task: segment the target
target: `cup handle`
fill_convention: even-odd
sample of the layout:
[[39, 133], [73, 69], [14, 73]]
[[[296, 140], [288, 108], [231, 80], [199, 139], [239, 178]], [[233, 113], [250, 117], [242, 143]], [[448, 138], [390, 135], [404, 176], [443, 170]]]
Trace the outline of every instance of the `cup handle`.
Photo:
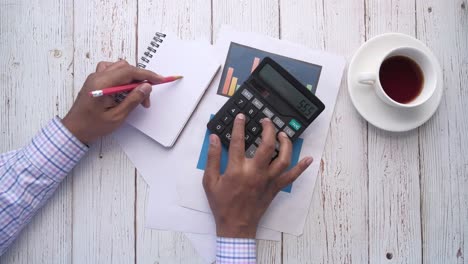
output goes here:
[[358, 78], [358, 82], [365, 85], [374, 85], [376, 82], [376, 74], [372, 72], [363, 72], [359, 74]]

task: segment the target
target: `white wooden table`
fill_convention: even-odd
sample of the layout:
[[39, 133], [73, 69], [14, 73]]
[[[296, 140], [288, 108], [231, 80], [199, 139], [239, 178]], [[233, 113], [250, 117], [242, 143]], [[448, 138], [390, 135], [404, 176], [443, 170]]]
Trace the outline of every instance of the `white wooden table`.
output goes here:
[[[252, 31], [345, 55], [349, 60], [356, 49], [369, 38], [385, 32], [401, 32], [417, 37], [434, 51], [444, 70], [444, 95], [437, 113], [424, 125], [410, 132], [394, 134], [376, 129], [360, 117], [351, 104], [345, 78], [343, 80], [323, 157], [315, 157], [321, 167], [304, 233], [300, 238], [284, 234], [281, 242], [259, 242], [259, 263], [468, 263], [468, 7], [467, 0], [241, 0], [147, 0], [132, 1], [122, 0], [81, 1], [75, 0], [0, 0], [0, 152], [22, 147], [53, 115], [64, 116], [86, 77], [101, 60], [114, 61], [121, 57], [136, 63], [138, 26], [142, 23], [154, 23], [155, 29], [175, 31], [183, 39], [215, 40], [221, 24], [229, 24], [240, 30]], [[105, 138], [92, 146], [89, 153], [62, 184], [57, 193], [33, 220], [10, 249], [0, 259], [0, 263], [198, 263], [203, 262], [182, 233], [156, 231], [143, 228], [148, 187], [112, 138]]]

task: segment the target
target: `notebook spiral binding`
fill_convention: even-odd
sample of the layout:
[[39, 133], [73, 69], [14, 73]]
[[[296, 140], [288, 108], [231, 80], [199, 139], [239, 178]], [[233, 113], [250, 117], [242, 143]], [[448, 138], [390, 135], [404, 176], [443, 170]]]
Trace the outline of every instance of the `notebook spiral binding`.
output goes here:
[[141, 58], [141, 61], [143, 62], [137, 63], [138, 68], [139, 67], [144, 69], [156, 53], [158, 48], [160, 47], [160, 43], [164, 42], [163, 41], [166, 36], [166, 34], [158, 32], [157, 31], [147, 47], [147, 52], [146, 50]]
[[[161, 44], [166, 36], [166, 34], [160, 32], [156, 32], [152, 39], [147, 47], [147, 49], [143, 54], [141, 58], [141, 62], [137, 63], [137, 67], [145, 69], [147, 65], [156, 53]], [[123, 92], [125, 93], [120, 93], [114, 96], [114, 100], [118, 103], [119, 103], [125, 99], [125, 97], [130, 93], [128, 92]]]

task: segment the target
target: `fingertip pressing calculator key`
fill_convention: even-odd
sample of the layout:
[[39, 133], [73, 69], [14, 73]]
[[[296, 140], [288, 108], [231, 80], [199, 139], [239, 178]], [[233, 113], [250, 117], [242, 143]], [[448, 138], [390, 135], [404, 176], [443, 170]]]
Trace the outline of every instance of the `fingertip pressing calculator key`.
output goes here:
[[[228, 147], [231, 142], [234, 119], [238, 113], [242, 113], [246, 116], [245, 123], [245, 145], [247, 158], [252, 158], [261, 142], [261, 133], [262, 131], [261, 120], [266, 117], [270, 119], [274, 125], [277, 135], [280, 131], [284, 131], [292, 141], [296, 140], [301, 134], [325, 108], [324, 104], [313, 94], [295, 78], [281, 66], [270, 58], [266, 57], [262, 61], [249, 77], [238, 89], [209, 122], [206, 127], [213, 133], [218, 135], [222, 143]], [[275, 152], [272, 158], [276, 158], [279, 150], [279, 143], [277, 142]]]

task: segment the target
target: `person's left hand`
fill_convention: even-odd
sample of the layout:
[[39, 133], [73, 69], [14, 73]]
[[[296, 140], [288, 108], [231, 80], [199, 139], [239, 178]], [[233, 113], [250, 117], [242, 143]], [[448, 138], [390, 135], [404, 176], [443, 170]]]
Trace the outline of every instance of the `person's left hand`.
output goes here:
[[140, 104], [147, 108], [150, 104], [149, 98], [152, 88], [150, 84], [143, 84], [134, 89], [120, 104], [117, 104], [112, 96], [103, 96], [94, 98], [87, 95], [90, 91], [102, 89], [113, 86], [127, 84], [136, 81], [140, 81], [147, 80], [152, 83], [157, 83], [161, 82], [163, 77], [153, 72], [129, 65], [126, 61], [122, 60], [114, 63], [110, 62], [100, 62], [97, 66], [96, 72], [89, 75], [85, 82], [68, 114], [63, 118], [62, 122], [66, 128], [84, 144], [88, 144], [100, 137], [108, 134], [119, 127], [132, 110]]

